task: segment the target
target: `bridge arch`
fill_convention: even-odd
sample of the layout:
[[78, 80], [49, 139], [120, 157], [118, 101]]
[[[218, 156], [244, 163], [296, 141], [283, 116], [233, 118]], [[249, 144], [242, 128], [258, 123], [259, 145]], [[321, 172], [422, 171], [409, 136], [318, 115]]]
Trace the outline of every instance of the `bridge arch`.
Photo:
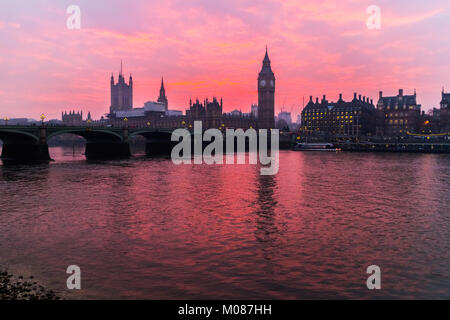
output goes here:
[[0, 131], [0, 140], [1, 140], [5, 143], [15, 143], [19, 142], [24, 143], [22, 142], [29, 143], [35, 143], [39, 142], [39, 136], [29, 132], [18, 129], [1, 128]]
[[1, 155], [1, 159], [4, 161], [18, 161], [41, 160], [49, 161], [50, 157], [48, 151], [48, 147], [46, 143], [43, 143], [43, 137], [41, 137], [42, 131], [40, 127], [5, 127], [0, 127], [0, 139], [3, 143]]
[[52, 132], [50, 131], [47, 137], [48, 140], [59, 135], [64, 134], [72, 134], [83, 137], [88, 143], [93, 142], [93, 143], [100, 142], [123, 142], [124, 140], [122, 135], [116, 132], [108, 130], [88, 129], [81, 130], [79, 129], [64, 129], [55, 131]]
[[132, 132], [130, 132], [129, 137], [131, 137], [139, 135], [145, 137], [146, 139], [159, 138], [164, 138], [168, 137], [169, 141], [173, 131], [169, 130], [164, 130], [146, 129], [142, 129]]

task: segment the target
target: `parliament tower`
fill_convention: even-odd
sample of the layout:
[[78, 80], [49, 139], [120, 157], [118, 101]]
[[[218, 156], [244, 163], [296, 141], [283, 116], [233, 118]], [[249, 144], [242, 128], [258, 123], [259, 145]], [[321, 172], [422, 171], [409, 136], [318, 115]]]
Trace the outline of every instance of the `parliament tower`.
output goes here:
[[258, 79], [258, 124], [259, 128], [267, 129], [274, 128], [274, 104], [275, 82], [275, 78], [274, 74], [271, 69], [270, 60], [268, 56], [267, 47], [266, 48], [266, 53], [263, 62], [262, 68], [259, 74]]
[[125, 80], [122, 73], [122, 62], [121, 66], [117, 84], [115, 84], [113, 75], [111, 75], [110, 85], [111, 91], [111, 101], [110, 112], [121, 111], [127, 111], [133, 109], [133, 82], [131, 73], [129, 79], [129, 84], [126, 84]]

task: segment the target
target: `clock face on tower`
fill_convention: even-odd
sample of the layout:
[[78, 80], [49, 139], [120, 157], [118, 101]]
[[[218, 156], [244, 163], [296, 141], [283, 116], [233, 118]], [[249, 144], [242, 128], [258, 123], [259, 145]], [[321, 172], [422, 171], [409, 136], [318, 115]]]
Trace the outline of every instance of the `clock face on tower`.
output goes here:
[[266, 82], [265, 80], [261, 80], [260, 83], [260, 84], [263, 88], [264, 86], [265, 88]]

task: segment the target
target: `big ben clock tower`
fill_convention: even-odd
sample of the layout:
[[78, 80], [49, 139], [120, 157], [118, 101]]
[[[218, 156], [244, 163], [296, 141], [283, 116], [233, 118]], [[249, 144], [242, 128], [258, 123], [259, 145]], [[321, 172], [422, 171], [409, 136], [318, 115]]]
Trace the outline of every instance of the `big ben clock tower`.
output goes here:
[[263, 61], [263, 65], [258, 77], [258, 120], [259, 128], [269, 129], [274, 127], [274, 104], [275, 82], [275, 78], [274, 74], [271, 69], [270, 62], [267, 51], [267, 46], [266, 49], [266, 53]]

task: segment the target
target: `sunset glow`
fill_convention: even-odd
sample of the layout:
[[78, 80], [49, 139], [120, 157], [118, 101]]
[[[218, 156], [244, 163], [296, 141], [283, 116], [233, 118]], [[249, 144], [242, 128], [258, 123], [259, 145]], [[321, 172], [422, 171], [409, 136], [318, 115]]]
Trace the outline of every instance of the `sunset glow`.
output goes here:
[[[156, 100], [162, 75], [165, 82], [170, 108], [184, 111], [188, 106], [190, 98], [223, 97], [225, 111], [236, 109], [249, 110], [251, 104], [257, 102], [257, 77], [267, 44], [277, 82], [275, 114], [284, 109], [293, 113], [294, 119], [311, 95], [320, 97], [326, 93], [328, 100], [336, 100], [339, 93], [343, 93], [345, 99], [350, 99], [356, 91], [377, 101], [379, 89], [389, 95], [395, 95], [400, 87], [409, 95], [416, 89], [418, 102], [425, 111], [438, 106], [442, 87], [450, 88], [450, 67], [448, 60], [450, 49], [449, 28], [450, 6], [448, 1], [380, 1], [376, 4], [381, 8], [382, 30], [369, 30], [366, 26], [367, 17], [366, 8], [374, 3], [367, 1], [346, 1], [334, 2], [265, 0], [261, 1], [207, 0], [187, 1], [73, 1], [42, 0], [30, 2], [3, 1], [0, 5], [1, 72], [0, 83], [0, 116], [38, 118], [42, 112], [50, 118], [60, 118], [61, 111], [73, 109], [91, 113], [96, 119], [108, 112], [110, 103], [109, 79], [112, 72], [117, 76], [122, 58], [126, 77], [132, 72], [134, 83], [134, 107], [140, 107], [147, 100]], [[81, 7], [81, 30], [69, 30], [66, 26], [67, 8], [71, 3]]]

